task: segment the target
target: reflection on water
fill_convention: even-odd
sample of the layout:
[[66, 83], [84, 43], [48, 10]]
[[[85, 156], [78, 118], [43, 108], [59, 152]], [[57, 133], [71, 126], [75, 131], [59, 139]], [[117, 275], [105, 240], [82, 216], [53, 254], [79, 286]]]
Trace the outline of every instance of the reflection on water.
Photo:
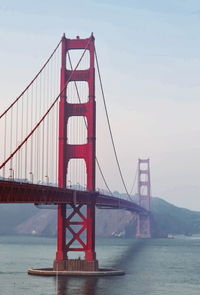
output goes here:
[[[103, 280], [104, 282], [104, 288], [108, 281], [112, 279], [111, 277], [104, 277], [106, 278], [98, 277], [72, 277], [58, 276], [54, 278], [55, 289], [56, 291], [56, 295], [94, 295], [98, 293], [97, 288], [98, 282], [99, 280], [101, 284]], [[143, 248], [146, 244], [146, 240], [138, 240], [134, 242], [136, 243], [131, 243], [124, 252], [113, 261], [113, 265], [112, 266], [113, 268], [122, 269], [127, 269], [129, 263], [133, 263], [133, 260], [135, 256], [137, 257], [139, 253]], [[117, 279], [115, 278], [113, 277], [113, 279]]]
[[120, 256], [116, 259], [113, 266], [116, 268], [121, 269], [127, 269], [129, 263], [133, 263], [134, 258], [138, 256], [139, 252], [142, 252], [145, 246], [147, 245], [148, 241], [149, 240], [143, 239], [139, 239], [141, 240], [136, 240], [127, 247], [126, 251], [122, 252]]
[[55, 283], [56, 295], [76, 295], [80, 294], [85, 295], [92, 295], [96, 294], [96, 288], [98, 280], [98, 278], [96, 277], [83, 277], [85, 278], [79, 277], [71, 277], [59, 276], [55, 278], [54, 283]]

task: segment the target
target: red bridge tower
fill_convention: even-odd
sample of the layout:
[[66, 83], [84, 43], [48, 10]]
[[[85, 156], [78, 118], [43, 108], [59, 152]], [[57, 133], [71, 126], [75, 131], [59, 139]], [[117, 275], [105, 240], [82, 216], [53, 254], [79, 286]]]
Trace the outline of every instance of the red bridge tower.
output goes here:
[[[58, 174], [58, 186], [62, 188], [66, 188], [66, 182], [68, 166], [70, 159], [84, 159], [86, 165], [87, 181], [87, 191], [95, 192], [95, 158], [96, 152], [95, 148], [96, 132], [96, 117], [95, 94], [95, 81], [94, 58], [94, 38], [92, 34], [91, 37], [86, 39], [67, 39], [64, 35], [62, 39], [62, 55], [61, 78], [61, 89], [62, 93], [60, 97], [59, 112], [59, 151]], [[96, 260], [95, 245], [95, 196], [92, 201], [88, 201], [85, 210], [82, 210], [83, 204], [71, 204], [71, 209], [66, 210], [67, 204], [62, 204], [58, 205], [58, 226], [57, 249], [56, 258], [54, 262], [54, 270], [82, 271], [93, 271], [98, 269], [98, 261]], [[68, 144], [68, 140], [67, 127], [68, 121], [71, 116], [83, 116], [86, 118], [87, 132], [87, 144]], [[89, 93], [88, 101], [84, 103], [69, 103], [70, 99], [67, 96], [67, 91], [68, 83], [72, 81], [86, 81], [88, 85]], [[88, 50], [90, 59], [89, 68], [84, 70], [67, 70], [71, 67], [67, 64], [67, 54], [69, 50], [78, 50], [76, 49]], [[69, 259], [68, 254], [71, 251], [84, 252], [84, 259]], [[79, 229], [77, 232], [77, 226]]]

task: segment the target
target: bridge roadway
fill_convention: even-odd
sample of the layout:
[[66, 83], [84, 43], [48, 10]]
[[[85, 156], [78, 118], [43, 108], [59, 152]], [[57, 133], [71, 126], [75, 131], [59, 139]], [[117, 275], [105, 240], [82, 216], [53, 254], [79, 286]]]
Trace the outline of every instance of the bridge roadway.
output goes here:
[[94, 192], [77, 190], [66, 188], [59, 188], [54, 186], [34, 184], [26, 182], [22, 182], [6, 180], [0, 180], [0, 203], [23, 203], [46, 204], [57, 204], [61, 203], [76, 204], [88, 204], [95, 201], [96, 206], [101, 209], [105, 208], [110, 209], [123, 209], [131, 211], [137, 213], [141, 215], [148, 215], [149, 211], [133, 202], [115, 197], [103, 194], [99, 192]]

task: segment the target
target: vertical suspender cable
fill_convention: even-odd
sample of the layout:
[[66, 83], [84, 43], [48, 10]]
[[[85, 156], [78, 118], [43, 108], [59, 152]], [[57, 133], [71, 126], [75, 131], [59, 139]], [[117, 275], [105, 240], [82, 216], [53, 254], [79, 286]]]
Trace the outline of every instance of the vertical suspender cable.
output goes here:
[[48, 169], [49, 165], [48, 165], [49, 163], [48, 162], [50, 145], [49, 142], [49, 115], [47, 116], [46, 129], [46, 135], [47, 133], [46, 140], [46, 173], [45, 175], [47, 179], [47, 183], [49, 179], [49, 173]]
[[[29, 115], [28, 110], [28, 104], [29, 100], [28, 95], [28, 91], [27, 89], [27, 93], [26, 106], [26, 124], [25, 122], [26, 126], [25, 128], [26, 130], [26, 137], [28, 133], [28, 119]], [[25, 180], [27, 180], [27, 141], [25, 144]]]
[[[5, 118], [4, 133], [4, 162], [6, 158], [6, 141], [7, 127], [7, 114], [5, 114]], [[5, 179], [5, 167], [4, 165], [3, 172], [3, 176]]]
[[[21, 142], [23, 139], [23, 134], [24, 122], [23, 118], [24, 114], [24, 106], [23, 99], [24, 101], [24, 96], [22, 97], [21, 106], [21, 113], [22, 111], [21, 116]], [[23, 157], [22, 153], [23, 147], [22, 147], [19, 152], [20, 154], [20, 178], [22, 178], [23, 170], [22, 171], [23, 167]]]
[[[10, 120], [11, 118], [11, 121], [10, 125], [11, 123], [10, 130], [10, 153], [12, 153], [12, 141], [13, 133], [12, 135], [13, 127], [13, 108], [11, 108], [11, 115]], [[12, 163], [13, 159], [11, 157], [10, 164], [10, 178], [14, 177], [13, 176]]]
[[[17, 148], [18, 142], [18, 119], [19, 115], [18, 112], [18, 108], [19, 102], [17, 102], [16, 105], [16, 132], [15, 130], [16, 135], [15, 133], [16, 138], [16, 142], [15, 144]], [[17, 172], [16, 178], [19, 178], [19, 174], [18, 169], [19, 169], [18, 164], [18, 154], [16, 157], [16, 174]]]
[[56, 106], [56, 115], [55, 122], [57, 123], [55, 123], [56, 143], [56, 150], [55, 148], [56, 152], [55, 150], [56, 156], [56, 164], [55, 173], [56, 171], [55, 176], [56, 177], [55, 181], [58, 187], [58, 182], [57, 184], [58, 178], [58, 105], [59, 105], [57, 101]]
[[[30, 142], [31, 140], [30, 145], [30, 168], [29, 166], [30, 181], [33, 182], [33, 169], [32, 165], [33, 161], [33, 137], [31, 137]], [[33, 85], [31, 88], [31, 110], [30, 114], [31, 128], [32, 130], [33, 124], [33, 114], [34, 116], [33, 111], [34, 111], [33, 106]]]
[[[42, 125], [42, 136], [41, 140], [42, 148], [42, 154], [41, 158], [42, 168], [42, 175], [41, 180], [43, 184], [44, 180], [44, 134], [45, 124], [45, 120], [43, 120]], [[44, 111], [45, 107], [45, 77], [46, 79], [45, 75], [43, 78], [43, 82], [41, 94], [42, 95], [41, 99], [42, 103], [41, 102], [42, 107], [41, 108], [42, 112]]]

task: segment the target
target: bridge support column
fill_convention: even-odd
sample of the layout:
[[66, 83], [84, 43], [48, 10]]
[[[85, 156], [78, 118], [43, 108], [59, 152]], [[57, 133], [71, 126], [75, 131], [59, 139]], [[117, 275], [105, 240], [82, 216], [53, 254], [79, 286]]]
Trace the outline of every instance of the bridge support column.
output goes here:
[[[150, 166], [149, 159], [139, 159], [138, 162], [138, 204], [146, 209], [150, 211], [151, 188], [150, 183]], [[138, 214], [136, 218], [136, 237], [139, 238], [151, 238], [151, 224], [150, 215], [144, 215]]]
[[[96, 114], [95, 91], [94, 49], [94, 39], [93, 35], [89, 38], [85, 39], [67, 39], [64, 35], [62, 41], [62, 56], [61, 79], [61, 92], [59, 110], [59, 139], [58, 182], [59, 187], [65, 188], [68, 175], [68, 164], [71, 159], [84, 159], [86, 166], [87, 191], [95, 192], [95, 175], [96, 139]], [[58, 236], [56, 257], [53, 268], [55, 270], [78, 271], [94, 271], [98, 270], [98, 261], [96, 260], [95, 245], [95, 198], [90, 197], [86, 205], [76, 203], [65, 205], [64, 204], [58, 205]], [[87, 142], [84, 144], [68, 144], [68, 131], [67, 127], [69, 118], [73, 116], [84, 117], [85, 124], [87, 129]], [[67, 87], [70, 82], [75, 83], [78, 81], [83, 81], [87, 82], [88, 88], [88, 101], [83, 103], [81, 101], [72, 104], [73, 98], [67, 96]], [[79, 49], [89, 52], [90, 61], [88, 69], [80, 70], [71, 68], [70, 59], [66, 59], [69, 51]], [[84, 259], [69, 259], [69, 252], [84, 252]], [[77, 85], [75, 84], [76, 90]]]

